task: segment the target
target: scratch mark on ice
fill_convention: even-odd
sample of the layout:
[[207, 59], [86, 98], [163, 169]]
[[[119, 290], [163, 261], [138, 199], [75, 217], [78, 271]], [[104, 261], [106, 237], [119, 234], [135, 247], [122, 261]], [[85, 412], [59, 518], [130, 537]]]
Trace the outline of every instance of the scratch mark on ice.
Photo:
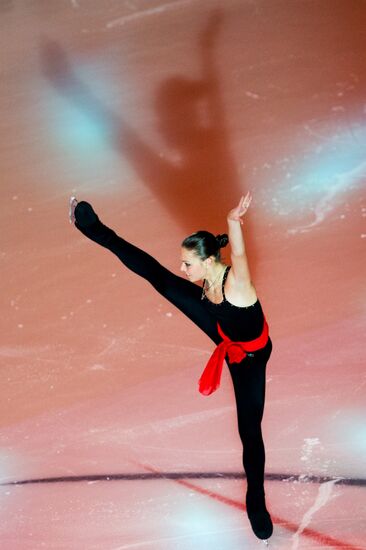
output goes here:
[[194, 0], [176, 0], [178, 1], [168, 3], [163, 5], [148, 9], [138, 11], [130, 15], [123, 16], [117, 19], [111, 21], [106, 24], [106, 28], [109, 29], [113, 28], [117, 26], [122, 26], [135, 20], [148, 16], [157, 14], [162, 13], [170, 9], [173, 9], [179, 5], [190, 4]]
[[298, 550], [299, 538], [300, 536], [310, 523], [313, 517], [320, 509], [326, 505], [330, 498], [333, 490], [334, 486], [341, 478], [337, 478], [337, 479], [326, 482], [320, 485], [316, 499], [314, 503], [310, 508], [304, 515], [300, 524], [297, 531], [293, 535], [293, 540], [291, 550]]
[[98, 353], [98, 357], [102, 357], [102, 356], [107, 354], [116, 346], [117, 340], [116, 338], [111, 338], [110, 342], [106, 345], [104, 349], [103, 349]]

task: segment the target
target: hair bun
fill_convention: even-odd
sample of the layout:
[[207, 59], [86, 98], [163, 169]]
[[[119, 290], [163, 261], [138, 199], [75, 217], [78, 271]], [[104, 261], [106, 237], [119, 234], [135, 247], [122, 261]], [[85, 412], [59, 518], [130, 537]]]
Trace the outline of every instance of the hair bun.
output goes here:
[[216, 240], [219, 246], [219, 248], [225, 248], [229, 241], [228, 236], [227, 234], [220, 234], [215, 236]]

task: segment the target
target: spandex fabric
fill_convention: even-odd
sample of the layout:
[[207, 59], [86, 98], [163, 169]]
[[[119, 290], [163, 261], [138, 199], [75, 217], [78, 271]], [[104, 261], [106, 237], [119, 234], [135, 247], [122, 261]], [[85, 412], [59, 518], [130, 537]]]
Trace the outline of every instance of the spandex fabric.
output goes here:
[[[247, 341], [257, 338], [262, 332], [264, 317], [259, 301], [248, 308], [239, 308], [230, 304], [223, 293], [224, 301], [220, 304], [213, 304], [206, 298], [202, 300], [202, 289], [193, 283], [170, 272], [151, 256], [117, 235], [114, 231], [102, 224], [89, 204], [83, 201], [77, 204], [75, 211], [75, 226], [88, 238], [114, 253], [127, 268], [145, 279], [164, 297], [190, 319], [218, 345], [222, 340], [217, 327], [218, 322], [227, 336], [233, 341]], [[265, 454], [261, 428], [265, 396], [265, 378], [266, 364], [273, 348], [269, 338], [265, 347], [247, 356], [239, 363], [228, 364], [233, 383], [236, 401], [239, 433], [243, 446], [243, 463], [247, 478], [248, 491], [252, 495], [263, 495]]]

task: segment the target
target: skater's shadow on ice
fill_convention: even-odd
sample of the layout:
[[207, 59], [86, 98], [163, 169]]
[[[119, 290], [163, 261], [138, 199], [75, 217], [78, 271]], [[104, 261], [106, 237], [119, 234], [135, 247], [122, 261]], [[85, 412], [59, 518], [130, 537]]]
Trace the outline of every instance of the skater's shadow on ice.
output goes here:
[[40, 44], [42, 72], [55, 89], [78, 109], [104, 128], [112, 145], [129, 163], [144, 185], [148, 187], [175, 220], [189, 232], [202, 228], [216, 230], [218, 224], [222, 222], [226, 213], [236, 202], [243, 191], [240, 187], [234, 163], [229, 150], [229, 142], [224, 120], [224, 113], [214, 61], [214, 49], [222, 22], [222, 15], [215, 11], [211, 16], [199, 39], [199, 50], [202, 78], [193, 79], [177, 74], [162, 82], [157, 91], [154, 103], [158, 121], [158, 129], [169, 152], [163, 157], [147, 143], [124, 117], [123, 113], [116, 113], [98, 99], [88, 85], [83, 82], [62, 46], [44, 37]]

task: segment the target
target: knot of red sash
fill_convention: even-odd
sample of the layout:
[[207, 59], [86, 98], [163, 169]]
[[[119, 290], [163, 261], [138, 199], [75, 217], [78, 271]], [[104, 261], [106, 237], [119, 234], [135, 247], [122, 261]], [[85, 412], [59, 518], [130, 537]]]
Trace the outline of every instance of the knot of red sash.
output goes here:
[[268, 343], [269, 333], [268, 325], [265, 319], [262, 332], [260, 336], [253, 340], [245, 342], [233, 342], [224, 334], [218, 322], [218, 331], [223, 340], [216, 348], [210, 358], [203, 372], [199, 381], [199, 391], [204, 395], [209, 395], [215, 391], [220, 385], [221, 376], [223, 367], [223, 363], [227, 354], [229, 363], [240, 363], [250, 353], [257, 351], [262, 348]]

